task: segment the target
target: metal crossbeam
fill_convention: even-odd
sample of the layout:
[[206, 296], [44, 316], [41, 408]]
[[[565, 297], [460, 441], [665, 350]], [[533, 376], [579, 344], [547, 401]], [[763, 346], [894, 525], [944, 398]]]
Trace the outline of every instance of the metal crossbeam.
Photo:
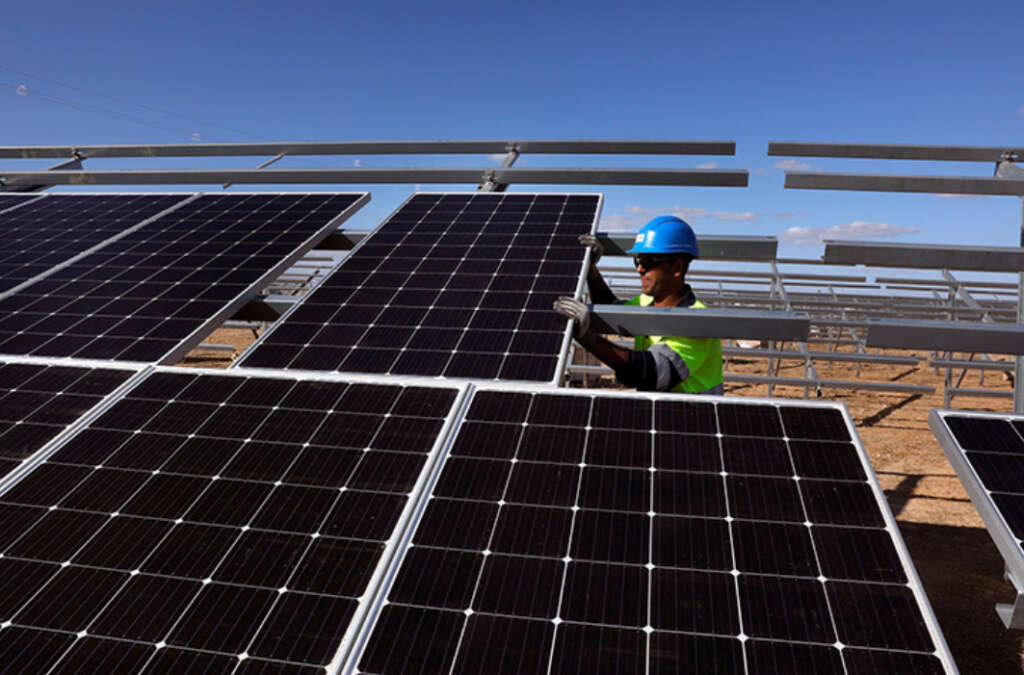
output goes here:
[[[778, 242], [777, 238], [770, 236], [707, 235], [698, 237], [698, 245], [702, 259], [758, 260], [763, 261], [774, 260], [777, 252]], [[636, 233], [629, 231], [607, 231], [596, 234], [607, 255], [629, 255], [625, 252], [634, 245]]]
[[1024, 180], [1012, 179], [942, 176], [871, 174], [795, 172], [787, 172], [784, 185], [786, 188], [925, 193], [1024, 196]]
[[695, 141], [623, 140], [469, 140], [438, 140], [432, 141], [287, 142], [247, 143], [147, 144], [58, 146], [0, 146], [0, 158], [64, 158], [75, 156], [84, 158], [117, 157], [183, 157], [281, 155], [296, 156], [320, 155], [431, 154], [498, 154], [513, 151], [538, 154], [574, 154], [735, 155], [735, 141]]
[[825, 263], [851, 265], [859, 264], [888, 267], [970, 270], [1006, 272], [1016, 272], [1024, 270], [1024, 249], [1017, 247], [951, 246], [941, 245], [838, 241], [825, 240]]
[[592, 327], [600, 333], [628, 336], [635, 335], [683, 335], [699, 338], [713, 337], [718, 338], [758, 339], [789, 341], [806, 341], [810, 322], [808, 315], [794, 312], [778, 312], [741, 309], [733, 310], [707, 308], [697, 309], [670, 307], [608, 305], [592, 305]]
[[921, 145], [847, 144], [796, 142], [770, 142], [767, 154], [773, 156], [829, 157], [852, 158], [920, 160], [943, 161], [972, 161], [993, 162], [1010, 157], [1024, 156], [1024, 148]]
[[150, 170], [72, 171], [8, 171], [0, 174], [0, 185], [7, 187], [46, 185], [141, 185], [174, 184], [188, 185], [233, 183], [284, 184], [343, 183], [360, 184], [419, 183], [441, 184], [493, 182], [504, 184], [571, 184], [701, 186], [708, 187], [747, 187], [748, 173], [744, 170], [692, 169], [549, 168], [484, 168], [431, 168], [273, 169]]
[[913, 348], [943, 351], [983, 352], [1007, 354], [1024, 354], [1024, 324], [970, 324], [965, 322], [870, 319], [866, 346], [886, 348]]

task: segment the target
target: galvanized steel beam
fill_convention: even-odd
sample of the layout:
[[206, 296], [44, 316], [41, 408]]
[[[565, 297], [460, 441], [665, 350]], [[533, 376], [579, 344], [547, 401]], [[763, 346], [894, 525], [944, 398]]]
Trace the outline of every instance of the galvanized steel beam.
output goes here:
[[444, 168], [262, 169], [65, 171], [8, 171], [0, 174], [0, 185], [13, 187], [35, 185], [146, 185], [169, 184], [189, 185], [230, 183], [277, 184], [346, 183], [357, 184], [406, 183], [432, 183], [437, 184], [493, 182], [508, 184], [571, 184], [699, 186], [710, 187], [746, 187], [749, 175], [743, 170], [689, 169], [551, 168], [486, 168]]
[[1020, 179], [1011, 180], [996, 178], [906, 175], [834, 173], [786, 172], [785, 188], [864, 191], [909, 192], [945, 194], [1001, 195], [1014, 196], [1024, 196], [1024, 180]]
[[[775, 259], [778, 245], [777, 238], [768, 236], [714, 235], [698, 236], [698, 246], [702, 259], [721, 259], [769, 261]], [[607, 255], [618, 256], [630, 255], [625, 252], [634, 245], [636, 233], [628, 231], [607, 231], [596, 234]]]
[[[1024, 270], [1024, 248], [1014, 247], [956, 246], [940, 245], [842, 241], [826, 240], [824, 256], [825, 263], [851, 265], [860, 264], [887, 267], [970, 270], [1007, 272], [1016, 272]], [[943, 284], [942, 280], [930, 283]]]
[[86, 158], [113, 157], [170, 157], [284, 155], [419, 154], [497, 154], [515, 150], [521, 153], [562, 154], [735, 155], [735, 141], [593, 140], [469, 140], [437, 140], [431, 141], [286, 142], [104, 145], [56, 146], [0, 146], [0, 158], [58, 158], [76, 155]]
[[624, 335], [682, 335], [701, 338], [705, 337], [794, 341], [805, 341], [808, 335], [810, 321], [807, 315], [794, 312], [780, 312], [738, 309], [719, 309], [715, 308], [697, 309], [670, 307], [607, 305], [592, 305], [592, 328], [601, 333]]
[[788, 142], [770, 142], [767, 154], [773, 156], [829, 157], [947, 161], [972, 161], [993, 162], [1010, 157], [1024, 157], [1024, 148], [923, 145], [846, 144], [828, 143]]
[[908, 349], [912, 348], [942, 351], [984, 352], [1006, 354], [1024, 354], [1024, 324], [972, 324], [964, 322], [869, 319], [868, 326], [867, 346], [871, 347]]

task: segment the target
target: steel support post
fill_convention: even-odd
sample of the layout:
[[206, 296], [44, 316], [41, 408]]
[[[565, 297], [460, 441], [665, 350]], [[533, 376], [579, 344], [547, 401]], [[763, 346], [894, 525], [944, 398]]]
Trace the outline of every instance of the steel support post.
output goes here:
[[[1015, 361], [1014, 396], [1014, 412], [1018, 414], [1024, 414], [1024, 356], [1018, 355]], [[1018, 290], [1017, 319], [1018, 323], [1024, 325], [1024, 270], [1018, 274]], [[1022, 199], [1022, 213], [1020, 243], [1022, 248], [1024, 248], [1024, 199]]]

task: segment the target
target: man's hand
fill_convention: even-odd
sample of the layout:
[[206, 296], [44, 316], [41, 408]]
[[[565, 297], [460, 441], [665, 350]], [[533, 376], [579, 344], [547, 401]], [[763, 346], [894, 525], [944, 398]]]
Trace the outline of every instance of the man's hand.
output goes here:
[[591, 254], [590, 261], [590, 265], [596, 265], [604, 253], [604, 249], [597, 239], [595, 235], [591, 234], [582, 234], [577, 238], [580, 244], [590, 249]]
[[574, 337], [581, 342], [590, 334], [590, 310], [588, 305], [577, 299], [566, 296], [561, 296], [554, 302], [553, 307], [556, 312], [561, 315], [574, 321], [573, 329]]

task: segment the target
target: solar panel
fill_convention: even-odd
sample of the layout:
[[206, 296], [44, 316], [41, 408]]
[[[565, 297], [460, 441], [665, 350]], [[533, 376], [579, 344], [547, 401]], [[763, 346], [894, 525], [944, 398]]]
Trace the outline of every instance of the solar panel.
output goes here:
[[1024, 579], [1024, 415], [967, 412], [933, 409], [929, 416], [929, 425], [979, 513], [989, 533], [1005, 561], [1007, 575], [1013, 579], [1017, 590], [1016, 608], [1011, 605], [997, 605], [996, 609], [1009, 628], [1024, 629], [1020, 612], [1023, 607], [1019, 583]]
[[777, 672], [781, 673], [956, 672], [952, 660], [867, 458], [843, 407], [653, 395], [543, 391], [494, 386], [475, 389], [430, 493], [397, 554], [394, 579], [367, 620], [364, 649], [352, 655], [361, 673], [462, 672], [578, 673]]
[[202, 195], [95, 252], [0, 301], [0, 353], [172, 363], [200, 341], [215, 324], [229, 317], [264, 286], [366, 201], [367, 194], [299, 193]]
[[[33, 197], [36, 201], [0, 215], [0, 293], [6, 292], [101, 243], [135, 225], [183, 201], [189, 195], [48, 195], [42, 198]], [[0, 201], [0, 209], [7, 207], [6, 202]]]
[[566, 320], [551, 311], [556, 297], [578, 293], [586, 250], [576, 241], [579, 234], [593, 231], [600, 209], [600, 195], [449, 193], [414, 195], [354, 251], [342, 265], [239, 360], [238, 365], [295, 369], [557, 382], [569, 334]]
[[134, 370], [73, 366], [60, 366], [19, 362], [0, 362], [0, 478], [6, 477], [62, 432], [92, 410], [107, 396], [134, 374]]
[[41, 195], [35, 194], [25, 194], [21, 195], [13, 194], [0, 194], [0, 212], [22, 205], [28, 202], [41, 197]]
[[318, 672], [337, 663], [391, 555], [392, 543], [411, 509], [409, 496], [420, 489], [462, 393], [459, 387], [376, 384], [367, 381], [307, 380], [161, 369], [141, 382], [0, 497], [0, 651], [9, 657], [4, 667], [42, 672], [55, 663], [60, 672], [185, 672], [308, 672]]

